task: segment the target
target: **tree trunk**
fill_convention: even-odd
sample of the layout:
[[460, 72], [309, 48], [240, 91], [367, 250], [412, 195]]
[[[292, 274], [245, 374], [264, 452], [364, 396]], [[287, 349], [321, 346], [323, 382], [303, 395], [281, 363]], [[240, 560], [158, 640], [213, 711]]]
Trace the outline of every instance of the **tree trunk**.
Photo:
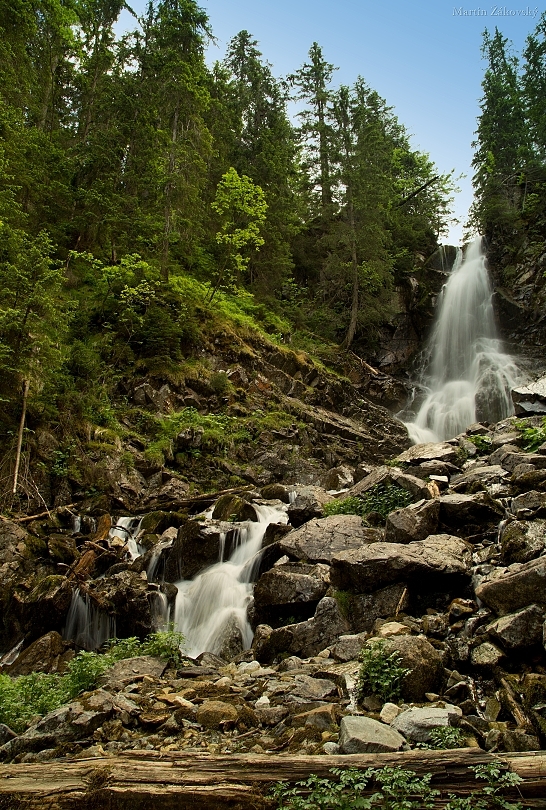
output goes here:
[[[477, 748], [442, 751], [411, 751], [402, 753], [332, 756], [266, 756], [193, 754], [128, 751], [123, 756], [0, 765], [0, 809], [24, 808], [29, 810], [145, 810], [152, 807], [157, 810], [262, 810], [275, 808], [275, 803], [264, 798], [270, 786], [281, 779], [292, 783], [306, 779], [313, 773], [321, 777], [331, 776], [330, 769], [336, 767], [370, 768], [401, 767], [415, 771], [419, 775], [432, 773], [431, 786], [441, 791], [443, 799], [450, 792], [462, 797], [471, 795], [482, 784], [468, 767], [499, 761], [505, 762], [524, 781], [505, 795], [513, 801], [522, 800], [525, 807], [541, 810], [546, 809], [546, 752], [491, 755]], [[371, 796], [376, 788], [372, 788], [360, 795]], [[434, 806], [440, 808], [446, 803], [438, 800]]]
[[20, 465], [25, 422], [29, 387], [29, 381], [24, 379], [23, 388], [23, 394], [22, 409], [18, 435], [15, 465], [12, 489], [12, 495], [15, 496], [17, 489]]
[[350, 320], [347, 332], [344, 340], [342, 344], [343, 349], [348, 350], [352, 344], [356, 331], [358, 319], [359, 299], [359, 285], [358, 260], [357, 256], [354, 211], [351, 195], [349, 197], [349, 217], [351, 233], [351, 262], [353, 278], [353, 283], [351, 307]]

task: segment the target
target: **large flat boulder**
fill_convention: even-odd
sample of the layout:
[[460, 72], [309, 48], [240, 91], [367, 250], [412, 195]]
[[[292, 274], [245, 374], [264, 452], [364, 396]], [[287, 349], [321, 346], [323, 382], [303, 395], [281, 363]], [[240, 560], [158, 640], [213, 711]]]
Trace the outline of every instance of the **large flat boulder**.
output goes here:
[[396, 457], [396, 461], [401, 463], [418, 464], [427, 461], [436, 460], [456, 464], [458, 460], [459, 452], [459, 448], [447, 442], [440, 442], [438, 443], [427, 443], [417, 444], [412, 446]]
[[333, 586], [339, 589], [360, 592], [373, 591], [397, 582], [417, 582], [428, 589], [434, 588], [447, 579], [462, 580], [469, 579], [471, 563], [470, 554], [467, 544], [459, 538], [445, 534], [431, 536], [424, 540], [403, 545], [383, 542], [339, 553], [332, 558], [331, 582]]
[[487, 632], [493, 640], [499, 642], [507, 652], [522, 650], [541, 644], [543, 635], [544, 609], [534, 604], [513, 613], [503, 616], [487, 626]]
[[285, 563], [287, 564], [276, 565], [260, 577], [255, 586], [254, 593], [255, 604], [257, 609], [268, 606], [312, 602], [318, 602], [325, 594], [329, 586], [329, 566], [322, 564], [312, 565], [301, 563]]
[[461, 709], [457, 706], [447, 704], [445, 707], [414, 707], [401, 712], [390, 725], [407, 739], [416, 742], [428, 742], [431, 732], [436, 728], [449, 726], [451, 720], [463, 715]]
[[372, 718], [360, 716], [346, 716], [341, 719], [339, 743], [341, 753], [346, 754], [371, 753], [387, 753], [401, 750], [405, 743], [404, 737], [394, 729]]
[[534, 604], [546, 609], [546, 557], [541, 557], [520, 565], [514, 564], [511, 569], [504, 572], [498, 571], [480, 583], [475, 592], [477, 597], [486, 605], [502, 616], [517, 611], [522, 608]]
[[324, 518], [312, 519], [280, 540], [279, 546], [283, 553], [290, 557], [312, 562], [329, 564], [336, 553], [382, 540], [382, 534], [379, 530], [367, 527], [358, 515], [333, 515]]
[[511, 393], [516, 415], [521, 416], [521, 415], [546, 414], [546, 376], [540, 378], [533, 383], [513, 389]]

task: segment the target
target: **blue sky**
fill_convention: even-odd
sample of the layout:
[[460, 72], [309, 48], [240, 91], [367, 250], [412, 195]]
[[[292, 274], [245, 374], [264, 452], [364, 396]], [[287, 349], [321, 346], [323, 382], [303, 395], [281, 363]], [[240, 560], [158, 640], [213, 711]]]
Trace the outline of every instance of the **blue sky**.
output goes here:
[[[209, 60], [222, 59], [229, 39], [244, 28], [258, 40], [263, 55], [272, 65], [275, 76], [283, 76], [297, 69], [305, 60], [311, 44], [316, 40], [322, 47], [325, 58], [339, 68], [334, 75], [334, 83], [351, 84], [359, 74], [387, 101], [411, 135], [414, 147], [428, 153], [442, 172], [451, 170], [468, 175], [458, 183], [462, 190], [456, 199], [455, 214], [464, 221], [472, 199], [471, 174], [472, 148], [484, 65], [480, 51], [483, 30], [498, 27], [519, 52], [546, 7], [546, 0], [538, 4], [521, 0], [509, 0], [498, 6], [492, 3], [453, 3], [446, 0], [385, 0], [338, 0], [334, 3], [323, 0], [202, 0], [200, 4], [207, 10], [216, 43], [209, 48]], [[452, 229], [446, 242], [459, 243], [463, 229], [461, 225]], [[131, 5], [138, 13], [145, 5], [141, 0]]]

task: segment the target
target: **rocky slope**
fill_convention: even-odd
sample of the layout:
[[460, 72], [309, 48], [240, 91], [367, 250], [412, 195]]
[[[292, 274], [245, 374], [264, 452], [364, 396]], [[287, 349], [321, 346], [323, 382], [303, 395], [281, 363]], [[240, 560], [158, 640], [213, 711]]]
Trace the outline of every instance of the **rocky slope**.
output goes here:
[[[543, 636], [546, 607], [546, 443], [529, 454], [516, 419], [493, 426], [475, 425], [455, 440], [434, 445], [417, 445], [400, 454], [392, 465], [357, 470], [345, 467], [330, 470], [327, 484], [332, 490], [347, 489], [338, 497], [373, 498], [388, 484], [403, 493], [407, 505], [391, 511], [385, 519], [372, 508], [365, 523], [358, 515], [324, 515], [324, 504], [335, 497], [319, 487], [294, 486], [296, 497], [287, 507], [290, 525], [271, 525], [266, 533], [250, 615], [256, 632], [251, 650], [243, 650], [237, 633], [227, 637], [218, 657], [207, 653], [173, 670], [156, 658], [130, 659], [115, 665], [96, 690], [34, 722], [20, 735], [3, 728], [3, 760], [38, 761], [80, 751], [85, 756], [138, 748], [177, 751], [312, 753], [393, 751], [427, 743], [432, 729], [449, 725], [460, 729], [459, 741], [497, 752], [541, 749], [546, 738], [546, 659]], [[112, 519], [106, 514], [84, 515], [77, 535], [68, 526], [69, 510], [59, 512], [53, 522], [0, 522], [2, 647], [24, 642], [3, 665], [14, 676], [37, 669], [63, 671], [73, 646], [59, 637], [76, 586], [102, 614], [116, 614], [119, 635], [143, 635], [154, 627], [154, 607], [158, 592], [173, 600], [173, 580], [217, 559], [222, 529], [227, 543], [233, 523], [222, 523], [221, 517], [252, 518], [252, 504], [288, 502], [288, 488], [274, 484], [258, 492], [251, 487], [226, 494], [216, 506], [216, 518], [194, 519], [209, 501], [184, 499], [145, 516], [139, 541], [150, 549], [131, 563], [124, 540], [109, 531]], [[361, 647], [374, 648], [380, 639], [384, 656], [394, 653], [404, 669], [399, 700], [382, 697], [368, 685], [355, 693]], [[162, 562], [149, 582], [146, 573], [154, 547]]]

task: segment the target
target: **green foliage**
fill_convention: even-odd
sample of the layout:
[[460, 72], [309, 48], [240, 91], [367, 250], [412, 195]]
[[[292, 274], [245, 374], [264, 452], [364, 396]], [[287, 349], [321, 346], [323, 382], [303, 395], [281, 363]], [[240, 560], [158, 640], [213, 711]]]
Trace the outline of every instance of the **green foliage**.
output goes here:
[[387, 653], [385, 643], [382, 639], [366, 645], [362, 650], [360, 656], [361, 666], [359, 672], [357, 687], [357, 694], [360, 700], [370, 694], [376, 694], [384, 701], [399, 700], [401, 688], [401, 680], [411, 671], [401, 665], [402, 661], [396, 652]]
[[476, 434], [472, 436], [467, 437], [467, 439], [470, 443], [474, 444], [480, 454], [486, 454], [490, 452], [492, 442], [491, 438], [485, 435]]
[[166, 659], [174, 666], [178, 666], [182, 659], [181, 646], [184, 640], [182, 634], [172, 630], [154, 633], [142, 642], [136, 637], [109, 640], [107, 651], [103, 653], [81, 651], [70, 661], [65, 675], [37, 673], [12, 678], [8, 675], [0, 674], [0, 723], [4, 723], [18, 733], [22, 732], [35, 718], [43, 715], [57, 708], [73, 699], [82, 692], [92, 689], [101, 675], [117, 661], [141, 655], [152, 655]]
[[[291, 786], [286, 782], [278, 782], [271, 790], [269, 795], [276, 803], [276, 810], [351, 810], [358, 808], [365, 810], [429, 810], [435, 808], [446, 810], [492, 810], [497, 807], [506, 810], [524, 810], [519, 802], [514, 804], [503, 797], [505, 789], [515, 786], [522, 781], [520, 777], [507, 771], [505, 766], [498, 761], [481, 766], [471, 767], [478, 779], [485, 780], [486, 785], [465, 798], [459, 798], [452, 794], [442, 796], [440, 790], [431, 788], [432, 774], [418, 775], [411, 770], [398, 767], [388, 767], [363, 771], [355, 769], [331, 769], [332, 778], [320, 778], [314, 775]], [[363, 796], [365, 790], [369, 795]]]
[[371, 512], [377, 512], [385, 519], [392, 510], [409, 505], [412, 501], [411, 493], [404, 489], [393, 484], [386, 484], [382, 483], [376, 485], [361, 495], [342, 499], [337, 499], [328, 503], [323, 507], [326, 515], [341, 514], [356, 514], [364, 518]]
[[524, 442], [524, 449], [529, 452], [533, 452], [537, 450], [540, 445], [546, 442], [546, 417], [544, 417], [542, 421], [542, 425], [537, 427], [529, 427], [525, 421], [515, 423], [517, 427], [521, 430]]
[[440, 726], [431, 730], [428, 743], [422, 743], [420, 747], [431, 749], [454, 749], [464, 747], [465, 737], [461, 730], [457, 728], [449, 726]]

